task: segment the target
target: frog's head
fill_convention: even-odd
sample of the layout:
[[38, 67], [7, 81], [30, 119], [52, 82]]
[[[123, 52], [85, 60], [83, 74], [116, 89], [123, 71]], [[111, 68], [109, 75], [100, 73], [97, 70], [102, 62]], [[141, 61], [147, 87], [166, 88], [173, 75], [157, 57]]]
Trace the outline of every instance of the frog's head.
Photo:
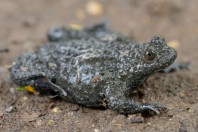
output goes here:
[[163, 69], [167, 67], [173, 63], [177, 56], [177, 54], [175, 50], [167, 45], [165, 39], [162, 37], [161, 37], [156, 36], [152, 38], [151, 41], [145, 44], [144, 44], [141, 57], [143, 64], [143, 68], [145, 72], [144, 75], [148, 75], [155, 72]]

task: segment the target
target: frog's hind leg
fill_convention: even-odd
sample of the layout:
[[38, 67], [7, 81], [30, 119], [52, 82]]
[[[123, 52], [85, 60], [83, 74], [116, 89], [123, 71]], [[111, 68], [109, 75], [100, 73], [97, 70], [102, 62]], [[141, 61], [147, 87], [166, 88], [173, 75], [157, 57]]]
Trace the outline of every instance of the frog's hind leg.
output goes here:
[[92, 37], [95, 38], [99, 38], [107, 34], [110, 34], [111, 32], [108, 25], [109, 25], [108, 22], [104, 21], [93, 25], [92, 26], [82, 27], [80, 25], [76, 25], [72, 28], [73, 27], [57, 27], [49, 29], [48, 33], [47, 34], [48, 40], [52, 42], [59, 42], [65, 40], [77, 39], [88, 38]]
[[49, 96], [50, 97], [55, 97], [59, 96], [62, 97], [66, 97], [67, 95], [66, 91], [57, 85], [47, 78], [40, 78], [35, 80], [34, 81], [33, 86], [35, 89], [37, 91], [42, 94], [45, 94]]
[[130, 99], [125, 98], [121, 98], [113, 97], [111, 100], [109, 97], [108, 102], [108, 107], [109, 107], [114, 110], [120, 112], [118, 113], [127, 114], [144, 113], [148, 112], [151, 113], [151, 112], [155, 114], [160, 114], [160, 111], [167, 109], [166, 108], [165, 106], [161, 106], [157, 104], [144, 104], [137, 102], [134, 101]]
[[134, 101], [126, 96], [126, 94], [122, 91], [124, 88], [119, 87], [121, 88], [112, 88], [107, 89], [106, 96], [107, 101], [108, 103], [108, 107], [123, 114], [128, 114], [143, 113], [147, 113], [147, 112], [152, 115], [153, 113], [155, 114], [159, 114], [161, 110], [165, 110], [166, 108], [166, 107], [156, 104], [151, 104], [141, 103]]

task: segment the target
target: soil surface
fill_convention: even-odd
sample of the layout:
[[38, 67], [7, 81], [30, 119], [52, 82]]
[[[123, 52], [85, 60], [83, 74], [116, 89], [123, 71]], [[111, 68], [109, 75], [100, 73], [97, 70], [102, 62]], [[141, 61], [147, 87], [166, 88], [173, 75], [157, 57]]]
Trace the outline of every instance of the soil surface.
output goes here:
[[[149, 132], [158, 131], [196, 132], [198, 129], [198, 90], [198, 48], [197, 44], [198, 40], [198, 14], [198, 0], [168, 0], [164, 1], [158, 0], [102, 0], [98, 1], [84, 0], [5, 0], [1, 0], [0, 3], [0, 131], [56, 131], [92, 131], [96, 132], [103, 131], [145, 131]], [[164, 36], [169, 44], [173, 46], [178, 52], [178, 57], [177, 61], [189, 61], [192, 65], [191, 70], [186, 70], [178, 71], [173, 73], [165, 74], [156, 73], [146, 81], [142, 88], [144, 94], [139, 100], [147, 102], [160, 103], [166, 105], [168, 110], [159, 115], [148, 117], [143, 117], [139, 114], [125, 116], [111, 110], [92, 109], [58, 100], [53, 100], [43, 96], [30, 94], [26, 92], [16, 91], [16, 85], [10, 80], [10, 74], [8, 70], [15, 58], [23, 52], [33, 51], [46, 42], [46, 32], [50, 27], [65, 26], [71, 24], [88, 25], [105, 20], [109, 21], [113, 30], [124, 34], [141, 43], [149, 40], [153, 35], [160, 35]]]

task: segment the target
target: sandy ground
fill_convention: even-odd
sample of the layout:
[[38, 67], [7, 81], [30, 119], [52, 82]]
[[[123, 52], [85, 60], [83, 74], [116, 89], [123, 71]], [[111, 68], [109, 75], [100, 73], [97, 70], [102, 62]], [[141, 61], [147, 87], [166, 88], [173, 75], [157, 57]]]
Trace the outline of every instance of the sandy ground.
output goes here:
[[[8, 49], [8, 52], [0, 52], [0, 131], [61, 131], [92, 131], [96, 132], [101, 131], [145, 131], [149, 132], [158, 131], [196, 132], [198, 129], [198, 63], [198, 48], [197, 44], [198, 40], [198, 14], [198, 1], [194, 0], [165, 0], [167, 1], [153, 0], [146, 1], [140, 0], [102, 0], [94, 2], [90, 0], [11, 0], [0, 0], [0, 49]], [[185, 70], [167, 74], [155, 74], [146, 81], [143, 87], [144, 95], [141, 99], [150, 102], [161, 103], [167, 105], [168, 111], [156, 116], [148, 117], [143, 117], [140, 115], [122, 115], [110, 110], [104, 110], [92, 109], [73, 104], [71, 104], [58, 100], [53, 100], [37, 95], [32, 95], [25, 92], [20, 92], [16, 90], [16, 85], [11, 81], [8, 69], [16, 57], [20, 54], [27, 51], [33, 51], [46, 42], [46, 32], [51, 27], [67, 25], [74, 23], [82, 25], [87, 25], [105, 20], [109, 21], [113, 30], [120, 32], [132, 38], [138, 42], [143, 42], [147, 41], [154, 35], [163, 35], [169, 43], [178, 50], [178, 57], [177, 61], [191, 61], [192, 67], [190, 71]], [[139, 120], [143, 123], [131, 123], [135, 120]]]

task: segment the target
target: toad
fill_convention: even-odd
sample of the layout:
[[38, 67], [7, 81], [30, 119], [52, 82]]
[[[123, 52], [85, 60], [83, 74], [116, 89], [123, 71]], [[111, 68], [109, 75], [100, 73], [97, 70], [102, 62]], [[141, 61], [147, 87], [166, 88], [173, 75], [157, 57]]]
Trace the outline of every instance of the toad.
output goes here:
[[48, 34], [49, 42], [45, 44], [36, 51], [32, 53], [25, 53], [21, 55], [16, 59], [15, 64], [11, 69], [11, 78], [18, 86], [31, 86], [36, 91], [53, 97], [58, 96], [69, 102], [83, 105], [89, 107], [102, 107], [109, 108], [123, 114], [144, 113], [142, 112], [149, 111], [159, 114], [161, 110], [165, 109], [165, 107], [161, 105], [149, 103], [141, 103], [135, 101], [129, 97], [130, 93], [140, 87], [147, 78], [154, 73], [163, 69], [164, 69], [173, 63], [176, 58], [177, 54], [175, 50], [167, 45], [165, 39], [160, 36], [155, 36], [149, 41], [142, 44], [139, 44], [120, 34], [114, 33], [101, 23], [97, 25], [77, 30], [76, 29], [62, 28], [51, 29]]

